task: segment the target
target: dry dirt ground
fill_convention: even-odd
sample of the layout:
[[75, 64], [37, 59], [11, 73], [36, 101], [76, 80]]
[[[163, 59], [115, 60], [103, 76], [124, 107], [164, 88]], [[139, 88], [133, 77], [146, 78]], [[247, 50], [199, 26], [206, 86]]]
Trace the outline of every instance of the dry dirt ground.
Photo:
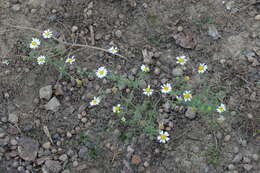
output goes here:
[[[0, 173], [36, 173], [40, 172], [59, 173], [133, 173], [137, 172], [158, 173], [260, 173], [260, 67], [260, 2], [251, 0], [112, 0], [0, 0]], [[26, 59], [30, 51], [28, 47], [32, 37], [41, 37], [35, 31], [20, 27], [26, 27], [39, 30], [50, 28], [58, 38], [66, 42], [92, 45], [106, 49], [113, 45], [117, 45], [120, 51], [127, 59], [111, 55], [105, 52], [55, 43], [64, 51], [63, 56], [73, 54], [77, 59], [76, 63], [92, 71], [101, 66], [105, 66], [127, 77], [135, 78], [136, 70], [144, 63], [150, 65], [154, 83], [161, 83], [176, 76], [190, 76], [192, 88], [198, 88], [196, 81], [199, 77], [191, 68], [202, 62], [208, 64], [206, 84], [218, 91], [218, 100], [226, 105], [228, 110], [225, 114], [226, 120], [220, 125], [216, 125], [212, 119], [199, 114], [192, 118], [185, 116], [186, 107], [179, 111], [161, 104], [162, 117], [157, 118], [167, 122], [167, 127], [172, 139], [166, 144], [160, 144], [157, 140], [141, 132], [128, 137], [125, 133], [128, 129], [112, 114], [111, 107], [115, 103], [112, 96], [105, 100], [105, 104], [95, 109], [86, 106], [91, 98], [100, 90], [113, 87], [108, 81], [95, 79], [91, 76], [78, 76], [84, 83], [78, 87], [76, 82], [65, 77], [60, 78], [58, 70], [51, 66], [40, 66]], [[54, 92], [52, 97], [56, 97], [59, 104], [56, 111], [46, 110], [44, 106], [50, 100], [40, 99], [39, 90], [49, 84]], [[183, 54], [190, 58], [186, 69], [181, 69], [177, 66], [175, 57]], [[142, 50], [147, 50], [150, 56], [147, 61], [143, 55]], [[71, 68], [69, 72], [76, 75], [78, 70]], [[43, 131], [45, 125], [49, 131], [49, 136]], [[127, 86], [121, 88], [123, 93], [127, 92]]]

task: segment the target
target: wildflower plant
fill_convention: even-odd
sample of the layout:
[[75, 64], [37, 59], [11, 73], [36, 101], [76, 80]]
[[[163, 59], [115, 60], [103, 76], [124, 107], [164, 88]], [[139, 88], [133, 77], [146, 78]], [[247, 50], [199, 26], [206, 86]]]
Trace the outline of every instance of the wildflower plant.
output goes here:
[[[196, 93], [196, 90], [189, 86], [189, 82], [192, 81], [192, 77], [186, 76], [173, 78], [166, 83], [159, 84], [156, 87], [151, 81], [151, 76], [149, 73], [152, 67], [142, 64], [138, 67], [139, 71], [133, 78], [124, 77], [115, 73], [111, 67], [100, 66], [92, 72], [88, 70], [84, 70], [79, 66], [74, 62], [80, 61], [73, 56], [66, 55], [64, 50], [57, 49], [53, 46], [54, 42], [52, 41], [53, 33], [49, 28], [40, 34], [44, 40], [50, 44], [49, 47], [52, 50], [48, 52], [40, 51], [41, 45], [41, 39], [33, 37], [29, 46], [31, 51], [30, 54], [29, 59], [36, 61], [40, 65], [52, 65], [58, 69], [60, 73], [76, 81], [77, 86], [81, 86], [82, 82], [81, 80], [71, 75], [67, 70], [69, 66], [74, 66], [83, 77], [85, 75], [92, 76], [97, 79], [101, 79], [105, 78], [112, 83], [111, 93], [114, 100], [116, 100], [110, 108], [112, 118], [115, 118], [126, 130], [127, 136], [143, 133], [143, 132], [153, 137], [161, 143], [165, 143], [170, 141], [170, 137], [169, 132], [164, 131], [164, 124], [157, 122], [158, 111], [163, 104], [167, 102], [173, 107], [176, 105], [182, 105], [186, 107], [192, 107], [194, 111], [207, 114], [213, 114], [217, 111], [220, 115], [217, 120], [222, 122], [226, 119], [223, 114], [226, 110], [226, 107], [223, 103], [219, 104], [219, 100], [215, 93], [211, 88], [207, 87], [206, 82], [202, 83], [200, 92]], [[86, 104], [92, 109], [103, 105], [102, 101], [108, 95], [98, 91], [97, 95], [90, 100], [85, 100]], [[202, 76], [206, 76], [207, 66], [204, 62], [197, 66], [195, 71]], [[176, 57], [176, 65], [180, 65], [184, 66], [189, 59], [185, 56]], [[113, 46], [105, 51], [113, 55], [118, 55], [119, 49]], [[146, 81], [144, 86], [141, 81]], [[58, 55], [60, 58], [52, 58]]]

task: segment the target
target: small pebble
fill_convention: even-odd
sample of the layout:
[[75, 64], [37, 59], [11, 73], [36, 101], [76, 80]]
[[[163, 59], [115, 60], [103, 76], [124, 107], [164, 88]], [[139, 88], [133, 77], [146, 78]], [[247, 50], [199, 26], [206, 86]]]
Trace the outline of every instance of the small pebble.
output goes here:
[[228, 166], [228, 170], [234, 170], [235, 168], [236, 167], [232, 164], [229, 164]]
[[243, 163], [250, 163], [251, 161], [248, 157], [244, 157], [243, 159]]
[[17, 140], [13, 139], [11, 139], [10, 143], [12, 143], [10, 144], [14, 146], [18, 144]]
[[244, 164], [243, 167], [245, 170], [250, 171], [253, 167], [253, 165], [249, 164]]
[[183, 31], [183, 27], [182, 26], [178, 26], [177, 29], [180, 33], [181, 32]]
[[68, 161], [68, 156], [66, 154], [62, 154], [59, 158], [59, 160], [65, 162], [67, 159]]
[[78, 29], [78, 27], [74, 25], [71, 30], [72, 30], [73, 33], [77, 31]]
[[88, 122], [87, 121], [87, 117], [86, 119], [85, 117], [80, 120], [84, 123]]
[[49, 149], [51, 147], [51, 143], [49, 142], [44, 143], [42, 146], [44, 149]]
[[156, 67], [154, 71], [155, 74], [158, 75], [160, 74], [160, 68]]
[[224, 138], [225, 143], [226, 142], [230, 141], [231, 137], [231, 135], [226, 135]]
[[254, 161], [258, 161], [259, 157], [257, 154], [253, 154], [252, 157]]
[[255, 16], [255, 20], [260, 20], [260, 14], [259, 14]]
[[78, 161], [75, 161], [72, 163], [73, 167], [77, 167], [79, 165]]
[[73, 137], [71, 136], [73, 135], [69, 132], [67, 132], [66, 136], [69, 138]]

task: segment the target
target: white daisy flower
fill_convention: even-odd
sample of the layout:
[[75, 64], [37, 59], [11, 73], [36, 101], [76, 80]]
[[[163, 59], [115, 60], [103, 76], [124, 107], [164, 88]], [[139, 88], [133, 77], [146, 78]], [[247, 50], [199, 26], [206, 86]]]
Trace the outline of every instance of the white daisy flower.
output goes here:
[[116, 113], [120, 113], [120, 112], [122, 108], [120, 104], [115, 105], [117, 106], [113, 106], [113, 112]]
[[171, 84], [168, 83], [161, 86], [161, 92], [164, 93], [168, 93], [172, 91], [172, 89]]
[[223, 116], [221, 114], [218, 119], [217, 117], [217, 122], [221, 124], [227, 119]]
[[220, 104], [222, 105], [218, 106], [216, 110], [218, 111], [216, 112], [223, 113], [225, 110], [226, 112], [226, 106], [224, 104]]
[[150, 88], [150, 85], [148, 85], [148, 87], [144, 89], [143, 90], [143, 94], [148, 95], [146, 96], [151, 96], [154, 90]]
[[185, 102], [190, 101], [191, 101], [192, 97], [191, 91], [185, 91], [183, 94], [183, 98]]
[[90, 106], [95, 106], [99, 104], [101, 100], [101, 98], [99, 97], [94, 97], [92, 101], [90, 102]]
[[169, 141], [170, 140], [169, 135], [169, 133], [168, 132], [160, 131], [159, 133], [159, 137], [158, 135], [157, 140], [161, 143], [165, 143]]
[[204, 64], [200, 64], [198, 68], [198, 72], [200, 73], [204, 73], [207, 69], [207, 65], [203, 63]]
[[112, 46], [112, 47], [107, 50], [112, 54], [115, 54], [119, 52], [117, 51], [119, 51], [117, 47]]
[[44, 31], [42, 35], [44, 37], [42, 38], [48, 39], [52, 37], [53, 33], [50, 29], [48, 29]]
[[38, 64], [41, 65], [45, 63], [46, 61], [46, 60], [45, 56], [39, 56], [37, 59]]
[[177, 58], [176, 56], [177, 62], [175, 63], [182, 65], [184, 65], [187, 61], [187, 60], [186, 56], [178, 56]]
[[106, 76], [108, 72], [106, 68], [105, 67], [101, 67], [97, 69], [99, 70], [96, 71], [96, 74], [98, 78], [102, 78]]
[[36, 38], [32, 38], [32, 40], [30, 44], [30, 48], [33, 49], [35, 49], [39, 47], [40, 45], [40, 40]]
[[75, 60], [74, 56], [70, 57], [68, 57], [65, 62], [71, 64], [72, 64], [76, 61]]
[[144, 72], [149, 72], [150, 70], [151, 69], [147, 66], [143, 65], [141, 65], [141, 70]]

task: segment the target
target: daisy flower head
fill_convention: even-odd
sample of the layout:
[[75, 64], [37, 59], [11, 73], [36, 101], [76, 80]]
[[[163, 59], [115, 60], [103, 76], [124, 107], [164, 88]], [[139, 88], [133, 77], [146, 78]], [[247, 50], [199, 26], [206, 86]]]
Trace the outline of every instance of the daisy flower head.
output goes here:
[[99, 104], [101, 100], [101, 98], [99, 97], [94, 97], [92, 101], [90, 102], [90, 106], [95, 106]]
[[218, 111], [216, 112], [223, 113], [225, 110], [226, 112], [226, 106], [224, 104], [220, 104], [222, 105], [218, 106], [216, 110]]
[[39, 56], [37, 59], [38, 64], [41, 65], [45, 63], [46, 61], [46, 60], [45, 56]]
[[102, 78], [106, 76], [108, 72], [106, 68], [105, 67], [101, 67], [97, 69], [96, 74], [98, 78]]
[[183, 94], [183, 98], [185, 102], [190, 101], [191, 101], [192, 97], [191, 91], [185, 91]]
[[200, 64], [198, 67], [198, 72], [200, 73], [204, 73], [207, 69], [207, 65], [203, 63], [204, 64]]
[[42, 35], [44, 39], [48, 39], [52, 37], [53, 33], [50, 29], [48, 29], [44, 31]]
[[32, 38], [32, 40], [30, 44], [30, 48], [33, 49], [35, 49], [39, 47], [40, 45], [40, 40], [36, 38]]
[[179, 56], [177, 57], [176, 58], [177, 62], [175, 63], [182, 65], [184, 65], [187, 61], [187, 60], [186, 56]]
[[120, 112], [122, 108], [120, 104], [115, 105], [117, 106], [113, 106], [113, 112], [116, 113], [120, 113]]
[[221, 114], [218, 119], [217, 117], [217, 122], [221, 124], [227, 119], [223, 116]]
[[157, 140], [161, 143], [165, 143], [169, 141], [170, 140], [169, 133], [168, 132], [160, 131], [159, 133], [159, 137], [158, 135]]
[[154, 90], [150, 88], [150, 85], [148, 85], [148, 87], [144, 89], [143, 90], [143, 94], [149, 96], [151, 96]]
[[125, 122], [126, 120], [127, 119], [123, 116], [121, 119], [121, 121]]
[[72, 64], [76, 61], [75, 60], [74, 56], [70, 57], [68, 57], [65, 62], [71, 64]]
[[172, 90], [171, 84], [167, 83], [161, 86], [161, 92], [164, 93], [170, 93]]
[[112, 54], [115, 54], [119, 52], [117, 51], [119, 51], [117, 47], [113, 46], [107, 50]]
[[142, 63], [141, 68], [142, 72], [149, 72], [150, 70], [151, 69], [147, 66], [143, 64]]

